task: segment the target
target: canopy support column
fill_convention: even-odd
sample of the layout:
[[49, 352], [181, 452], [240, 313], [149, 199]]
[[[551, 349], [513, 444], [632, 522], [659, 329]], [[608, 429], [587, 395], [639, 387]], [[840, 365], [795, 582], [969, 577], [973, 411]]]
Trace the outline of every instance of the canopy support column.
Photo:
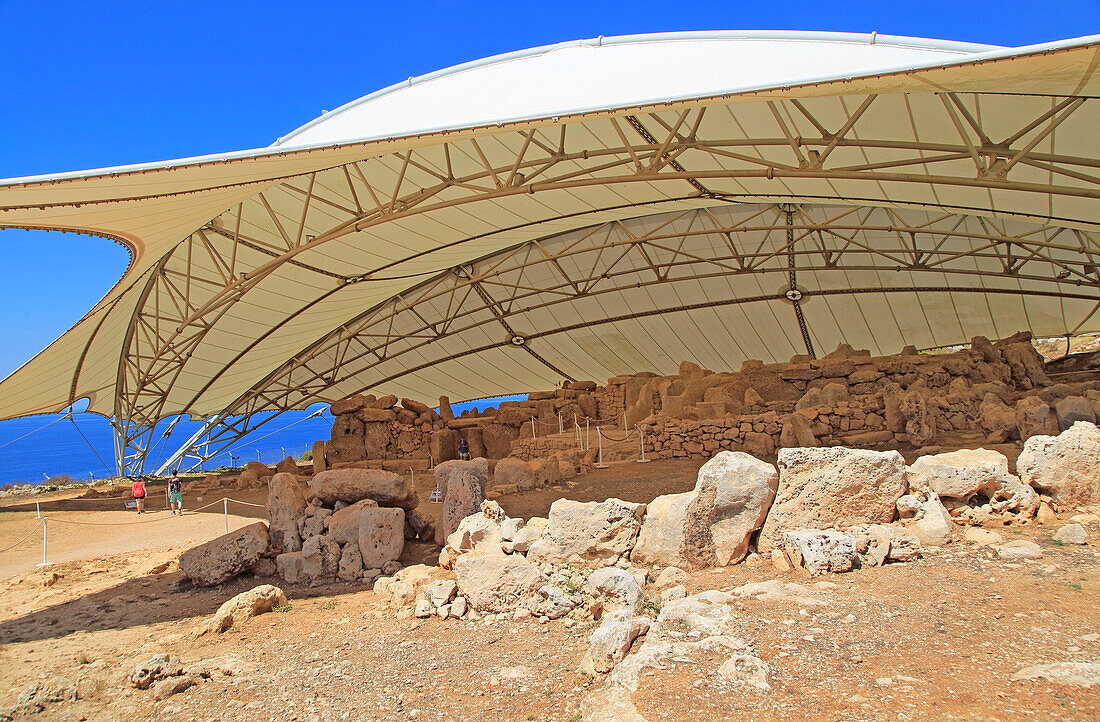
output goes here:
[[121, 477], [126, 475], [125, 442], [123, 429], [117, 417], [112, 417], [110, 422], [113, 431], [116, 472], [117, 476]]
[[[158, 476], [163, 474], [174, 465], [181, 460], [193, 450], [203, 436], [209, 434], [212, 429], [219, 423], [222, 417], [219, 413], [207, 418], [202, 427], [197, 431], [180, 447], [154, 472]], [[202, 457], [200, 454], [200, 459], [203, 461], [210, 457]]]

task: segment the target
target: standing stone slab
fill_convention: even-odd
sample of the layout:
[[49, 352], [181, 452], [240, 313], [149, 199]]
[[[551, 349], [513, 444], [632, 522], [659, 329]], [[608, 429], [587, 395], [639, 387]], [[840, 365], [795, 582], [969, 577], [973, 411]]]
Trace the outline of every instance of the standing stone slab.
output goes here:
[[489, 474], [489, 464], [486, 458], [475, 458], [468, 461], [458, 460], [445, 461], [436, 465], [434, 472], [438, 487], [444, 496], [446, 496], [447, 486], [452, 476], [463, 470], [470, 472], [476, 477], [483, 493], [487, 485]]
[[648, 504], [637, 542], [631, 554], [631, 561], [637, 564], [688, 568], [696, 555], [695, 550], [689, 547], [688, 521], [688, 509], [696, 499], [696, 491], [658, 496]]
[[312, 453], [313, 473], [319, 473], [325, 471], [327, 468], [325, 456], [325, 446], [324, 441], [317, 441], [313, 444]]
[[287, 473], [278, 473], [269, 481], [269, 492], [266, 506], [271, 547], [278, 553], [299, 551], [302, 543], [297, 522], [305, 513], [307, 503], [303, 487], [296, 477]]
[[896, 503], [907, 489], [904, 460], [897, 451], [879, 452], [838, 447], [781, 449], [778, 456], [779, 484], [777, 495], [761, 531], [759, 542], [759, 550], [765, 554], [780, 545], [780, 534], [785, 530], [892, 522]]
[[259, 560], [268, 547], [269, 538], [267, 525], [262, 522], [256, 522], [186, 551], [180, 556], [179, 563], [180, 568], [196, 586], [216, 586], [253, 567]]
[[364, 569], [380, 568], [387, 562], [396, 560], [400, 557], [404, 544], [404, 527], [405, 515], [404, 510], [397, 508], [367, 507], [361, 511], [360, 516], [358, 541]]
[[773, 466], [742, 452], [722, 451], [700, 468], [695, 491], [698, 497], [689, 510], [689, 517], [698, 517], [699, 523], [689, 524], [689, 528], [704, 532], [697, 545], [703, 551], [697, 562], [725, 566], [739, 562], [747, 555], [751, 535], [763, 525], [775, 497], [779, 482], [778, 474]]
[[473, 471], [461, 467], [449, 475], [442, 513], [436, 531], [436, 542], [442, 545], [448, 537], [456, 531], [463, 519], [478, 512], [484, 499], [482, 484]]

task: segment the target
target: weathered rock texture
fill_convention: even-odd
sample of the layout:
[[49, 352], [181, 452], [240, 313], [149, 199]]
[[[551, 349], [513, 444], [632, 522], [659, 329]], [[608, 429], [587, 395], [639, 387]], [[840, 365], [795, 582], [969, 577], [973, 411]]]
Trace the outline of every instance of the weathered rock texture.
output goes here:
[[617, 559], [631, 551], [637, 538], [646, 505], [612, 498], [601, 502], [579, 502], [560, 498], [552, 504], [549, 512], [547, 531], [531, 546], [528, 556], [534, 561], [560, 564], [567, 563], [598, 563]]
[[632, 553], [632, 560], [641, 563], [685, 567], [724, 566], [741, 561], [747, 553], [751, 536], [764, 522], [778, 487], [778, 474], [773, 466], [741, 452], [722, 451], [700, 468], [695, 489], [691, 492], [658, 497], [648, 507], [638, 541]]
[[1095, 424], [1079, 421], [1057, 436], [1034, 436], [1027, 440], [1017, 460], [1017, 469], [1022, 481], [1051, 496], [1057, 504], [1067, 509], [1076, 506], [1100, 503], [1100, 429]]
[[894, 518], [896, 502], [906, 491], [905, 462], [897, 451], [881, 452], [840, 447], [782, 449], [779, 454], [779, 485], [776, 498], [761, 531], [759, 545], [760, 552], [768, 552], [778, 544], [782, 531], [809, 528], [827, 528], [838, 524], [843, 526], [864, 523], [889, 523]]
[[253, 567], [268, 548], [269, 538], [267, 525], [261, 521], [241, 528], [186, 551], [179, 558], [179, 567], [196, 586], [216, 586]]

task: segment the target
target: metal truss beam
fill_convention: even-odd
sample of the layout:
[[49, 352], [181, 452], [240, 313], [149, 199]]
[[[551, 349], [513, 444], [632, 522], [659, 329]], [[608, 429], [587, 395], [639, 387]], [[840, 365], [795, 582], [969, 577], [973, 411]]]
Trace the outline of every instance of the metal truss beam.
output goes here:
[[[202, 400], [182, 401], [176, 384], [192, 356], [233, 305], [284, 268], [291, 267], [327, 285], [323, 298], [432, 251], [421, 251], [368, 268], [325, 267], [314, 251], [329, 243], [411, 219], [462, 208], [472, 214], [518, 195], [580, 194], [590, 187], [657, 189], [676, 183], [697, 198], [715, 202], [760, 194], [713, 190], [763, 180], [774, 183], [770, 197], [806, 201], [786, 184], [817, 180], [868, 183], [880, 188], [922, 186], [933, 189], [959, 188], [1100, 201], [1100, 157], [1056, 152], [1055, 131], [1097, 104], [1089, 98], [1028, 98], [1033, 110], [995, 138], [987, 120], [998, 115], [985, 105], [1023, 102], [992, 96], [937, 93], [940, 118], [957, 135], [905, 139], [885, 135], [880, 96], [767, 101], [770, 126], [738, 135], [736, 114], [748, 106], [672, 106], [667, 110], [534, 128], [496, 137], [448, 141], [428, 148], [404, 150], [286, 179], [222, 214], [181, 242], [148, 277], [120, 353], [114, 408], [127, 468], [143, 469], [156, 421], [172, 413], [188, 412]], [[1018, 238], [998, 232], [996, 218], [986, 219], [988, 231], [964, 233], [976, 246], [951, 250], [943, 238], [962, 238], [937, 224], [935, 230], [890, 222], [876, 226], [898, 236], [897, 246], [872, 248], [862, 238], [871, 228], [857, 220], [817, 222], [792, 217], [783, 232], [790, 234], [783, 250], [745, 248], [730, 240], [760, 227], [718, 229], [731, 252], [695, 258], [672, 243], [691, 234], [618, 240], [604, 250], [621, 253], [596, 262], [612, 264], [583, 278], [563, 270], [560, 253], [536, 262], [551, 263], [563, 281], [552, 289], [527, 289], [478, 272], [478, 287], [458, 284], [468, 295], [446, 319], [416, 324], [400, 339], [363, 328], [379, 313], [411, 315], [420, 302], [396, 297], [388, 310], [376, 309], [318, 340], [224, 410], [223, 416], [283, 410], [324, 398], [324, 389], [346, 376], [312, 364], [335, 342], [341, 364], [381, 364], [439, 337], [439, 324], [458, 334], [468, 318], [492, 313], [507, 330], [536, 291], [563, 299], [609, 292], [624, 269], [616, 267], [624, 257], [647, 267], [654, 277], [636, 285], [675, 284], [679, 274], [776, 273], [779, 259], [789, 279], [801, 270], [871, 267], [849, 259], [869, 255], [905, 271], [967, 274], [959, 258], [996, 259], [1001, 276], [1050, 284], [1051, 279], [1035, 268], [1044, 262], [1058, 268], [1058, 283], [1095, 287], [1096, 243], [1080, 231], [1050, 226], [1037, 237]], [[1060, 262], [1058, 254], [1081, 246], [1083, 264]], [[447, 284], [438, 279], [409, 291], [415, 295]], [[529, 347], [527, 351], [564, 377], [569, 376]], [[509, 294], [507, 301], [495, 299], [494, 284]], [[592, 144], [590, 133], [602, 129], [603, 141]], [[912, 118], [900, 113], [895, 123], [909, 124]], [[531, 223], [555, 220], [551, 212]], [[974, 211], [996, 215], [991, 205]], [[832, 202], [852, 202], [839, 194]]]

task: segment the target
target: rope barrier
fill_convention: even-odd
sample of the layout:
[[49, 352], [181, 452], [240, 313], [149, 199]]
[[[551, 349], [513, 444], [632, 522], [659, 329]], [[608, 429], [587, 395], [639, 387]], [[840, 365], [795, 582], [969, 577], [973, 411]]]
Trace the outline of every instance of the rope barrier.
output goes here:
[[237, 500], [230, 498], [226, 498], [227, 501], [243, 505], [255, 507], [260, 508], [266, 508], [266, 505], [247, 502]]
[[17, 547], [28, 539], [38, 531], [42, 527], [44, 522], [41, 522], [33, 528], [28, 534], [19, 541], [12, 545], [3, 549], [0, 549], [0, 553], [4, 553], [13, 549]]
[[[95, 522], [79, 521], [56, 518], [52, 518], [53, 521], [68, 524], [92, 526], [122, 526], [144, 524], [166, 521], [165, 517], [128, 522]], [[198, 512], [226, 502], [231, 502], [243, 505], [261, 508], [266, 508], [265, 505], [261, 505], [237, 500], [226, 497], [223, 497], [209, 504], [193, 509], [186, 510], [185, 514], [190, 515]]]

